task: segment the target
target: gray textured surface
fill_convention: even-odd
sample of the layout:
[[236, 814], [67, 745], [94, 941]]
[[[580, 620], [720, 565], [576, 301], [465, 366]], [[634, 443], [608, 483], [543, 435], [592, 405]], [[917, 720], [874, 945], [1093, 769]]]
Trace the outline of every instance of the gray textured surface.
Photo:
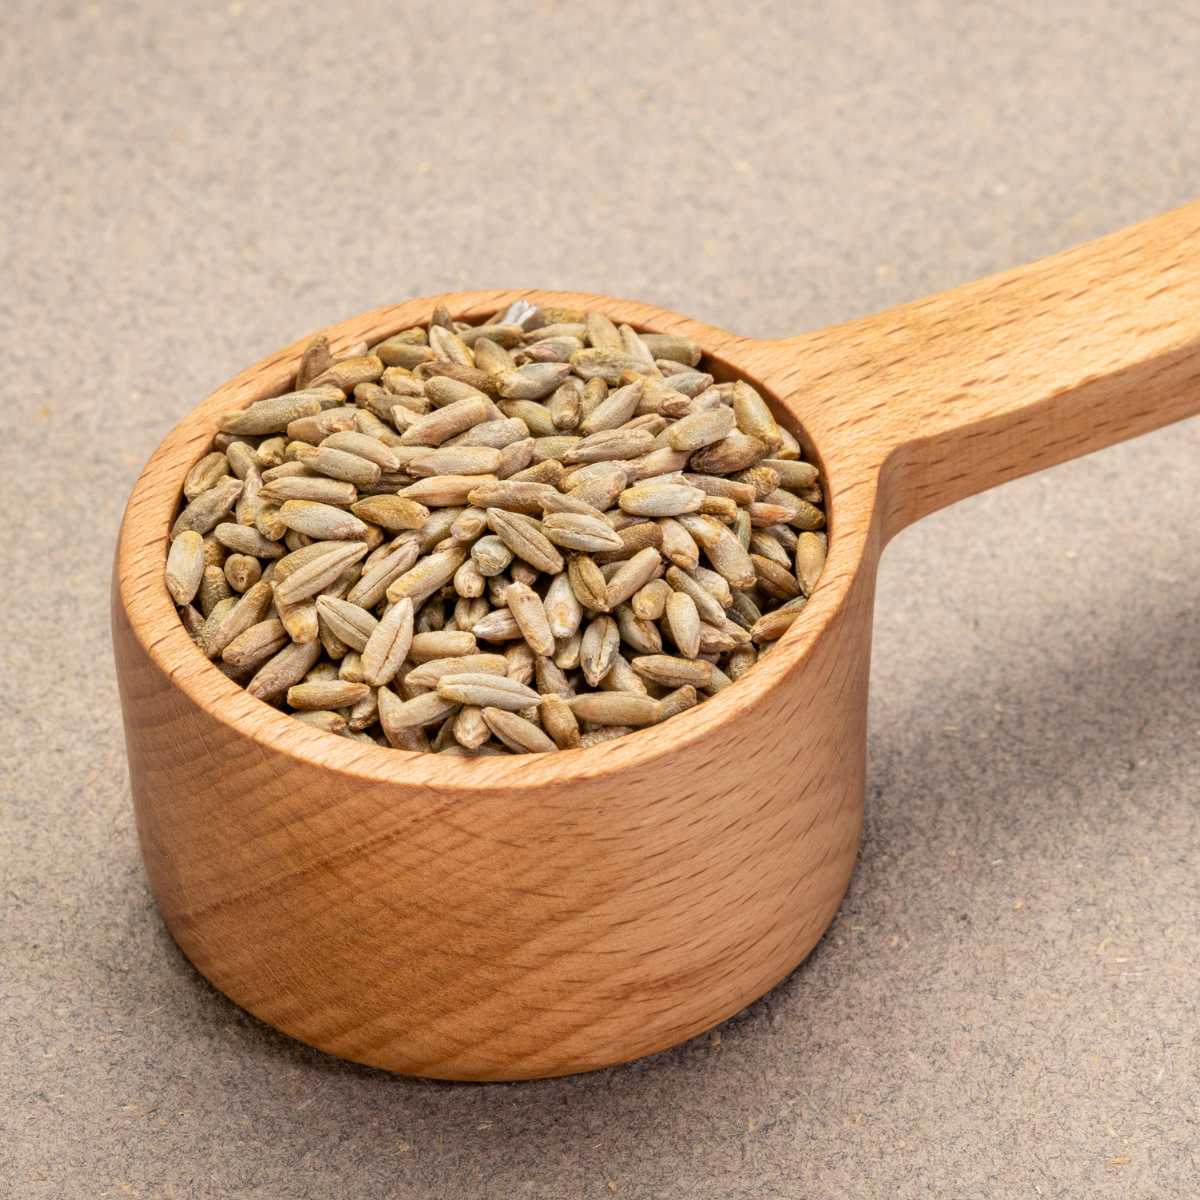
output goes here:
[[839, 919], [808, 965], [714, 1036], [605, 1074], [539, 1084], [485, 1087], [418, 1084], [327, 1059], [265, 1029], [212, 991], [175, 951], [148, 899], [131, 824], [107, 631], [107, 575], [113, 532], [136, 470], [174, 420], [225, 377], [305, 331], [381, 302], [466, 286], [559, 285], [644, 298], [750, 334], [781, 334], [836, 321], [1055, 250], [1200, 194], [1195, 138], [1200, 18], [1184, 4], [597, 5], [591, 22], [566, 5], [520, 5], [505, 28], [486, 5], [288, 9], [275, 5], [10, 5], [0, 49], [3, 395], [0, 639], [0, 1196], [41, 1197], [589, 1197], [822, 1200], [827, 1197], [1193, 1197], [1200, 1168], [1197, 980], [1200, 958], [1200, 648], [1199, 427], [1193, 422], [964, 503], [904, 535], [886, 556], [879, 589], [868, 821], [861, 865]]

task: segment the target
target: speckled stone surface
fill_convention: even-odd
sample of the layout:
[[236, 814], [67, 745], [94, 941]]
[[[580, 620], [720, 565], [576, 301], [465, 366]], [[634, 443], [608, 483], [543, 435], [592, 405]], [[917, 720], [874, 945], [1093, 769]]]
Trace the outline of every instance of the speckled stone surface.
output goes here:
[[1188, 423], [961, 504], [904, 534], [884, 557], [878, 600], [867, 826], [861, 863], [838, 921], [804, 968], [717, 1032], [646, 1061], [585, 1077], [513, 1086], [436, 1085], [391, 1077], [310, 1052], [247, 1017], [197, 977], [166, 935], [147, 893], [132, 827], [107, 628], [109, 554], [124, 499], [141, 462], [185, 409], [247, 363], [321, 324], [406, 296], [481, 285], [565, 286], [643, 298], [749, 334], [779, 335], [834, 322], [1045, 254], [1199, 195], [1200, 22], [1186, 3], [646, 5], [509, 5], [505, 24], [491, 5], [17, 3], [0, 39], [0, 327], [4, 331], [0, 632], [0, 1196], [40, 1198], [620, 1197], [624, 1200], [1194, 1197], [1200, 1177], [1200, 532], [1200, 424]]

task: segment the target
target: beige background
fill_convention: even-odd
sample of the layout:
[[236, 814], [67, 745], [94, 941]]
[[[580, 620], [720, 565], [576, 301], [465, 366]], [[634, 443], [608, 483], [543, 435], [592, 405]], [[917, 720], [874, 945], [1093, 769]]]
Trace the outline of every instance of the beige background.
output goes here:
[[0, 327], [4, 332], [0, 626], [0, 1194], [22, 1197], [416, 1197], [828, 1198], [1194, 1197], [1200, 1171], [1200, 965], [1200, 535], [1200, 425], [1193, 422], [967, 502], [904, 535], [885, 556], [878, 602], [867, 829], [861, 864], [840, 917], [806, 967], [713, 1035], [623, 1069], [541, 1084], [483, 1087], [420, 1084], [340, 1063], [273, 1034], [214, 993], [175, 951], [148, 898], [131, 824], [106, 620], [108, 559], [123, 500], [142, 461], [186, 408], [251, 360], [328, 321], [411, 295], [491, 285], [565, 286], [642, 298], [748, 334], [781, 335], [866, 312], [1047, 253], [1200, 195], [1200, 16], [1192, 3], [552, 4], [492, 5], [33, 4], [8, 5], [0, 53]]

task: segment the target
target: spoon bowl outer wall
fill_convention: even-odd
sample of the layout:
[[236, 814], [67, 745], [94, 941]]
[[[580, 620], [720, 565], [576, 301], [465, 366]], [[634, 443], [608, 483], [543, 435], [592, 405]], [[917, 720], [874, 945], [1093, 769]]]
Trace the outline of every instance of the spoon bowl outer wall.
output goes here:
[[[232, 999], [268, 1023], [330, 1053], [395, 1071], [452, 1079], [516, 1079], [593, 1069], [659, 1050], [709, 1028], [768, 990], [805, 958], [834, 915], [854, 865], [861, 825], [867, 676], [875, 556], [869, 496], [825, 475], [834, 531], [823, 583], [796, 626], [746, 678], [674, 720], [601, 747], [542, 756], [465, 760], [375, 747], [322, 733], [256, 700], [204, 659], [181, 625], [161, 579], [168, 531], [185, 473], [207, 449], [220, 415], [289, 386], [306, 339], [246, 370], [183, 419], [154, 454], [135, 486], [122, 527], [114, 572], [113, 627], [137, 827], [152, 891], [172, 935], [199, 970]], [[647, 305], [571, 293], [490, 292], [416, 300], [360, 316], [326, 331], [334, 348], [379, 339], [428, 318], [436, 302], [473, 321], [521, 296], [546, 304], [594, 308], [642, 329], [691, 337], [713, 355], [721, 377], [740, 375], [753, 343]], [[773, 406], [813, 455], [819, 449], [774, 395]]]

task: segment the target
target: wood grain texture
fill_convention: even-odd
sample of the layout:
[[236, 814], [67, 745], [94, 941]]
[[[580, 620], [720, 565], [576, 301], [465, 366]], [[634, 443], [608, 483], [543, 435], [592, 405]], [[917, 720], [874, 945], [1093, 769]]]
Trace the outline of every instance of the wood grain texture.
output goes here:
[[548, 303], [593, 306], [643, 328], [695, 337], [725, 372], [755, 379], [822, 463], [832, 524], [828, 567], [802, 618], [750, 675], [687, 714], [609, 745], [539, 757], [470, 761], [377, 748], [323, 734], [255, 700], [206, 661], [183, 631], [162, 581], [167, 532], [187, 468], [206, 450], [220, 414], [287, 387], [303, 342], [261, 361], [206, 400], [167, 437], [137, 482], [122, 527], [114, 574], [114, 637], [139, 835], [152, 888], [171, 933], [198, 968], [235, 1001], [285, 1032], [335, 1054], [405, 1073], [460, 1079], [512, 1079], [585, 1070], [659, 1050], [713, 1025], [760, 995], [804, 959], [835, 913], [855, 862], [862, 814], [867, 683], [875, 567], [888, 536], [923, 514], [970, 493], [1200, 410], [1200, 209], [1195, 206], [1051, 260], [840, 328], [773, 343], [738, 337], [643, 304], [567, 293], [489, 292], [417, 300], [356, 317], [328, 331], [335, 346], [378, 339], [428, 316], [436, 300], [473, 319], [522, 295]]

